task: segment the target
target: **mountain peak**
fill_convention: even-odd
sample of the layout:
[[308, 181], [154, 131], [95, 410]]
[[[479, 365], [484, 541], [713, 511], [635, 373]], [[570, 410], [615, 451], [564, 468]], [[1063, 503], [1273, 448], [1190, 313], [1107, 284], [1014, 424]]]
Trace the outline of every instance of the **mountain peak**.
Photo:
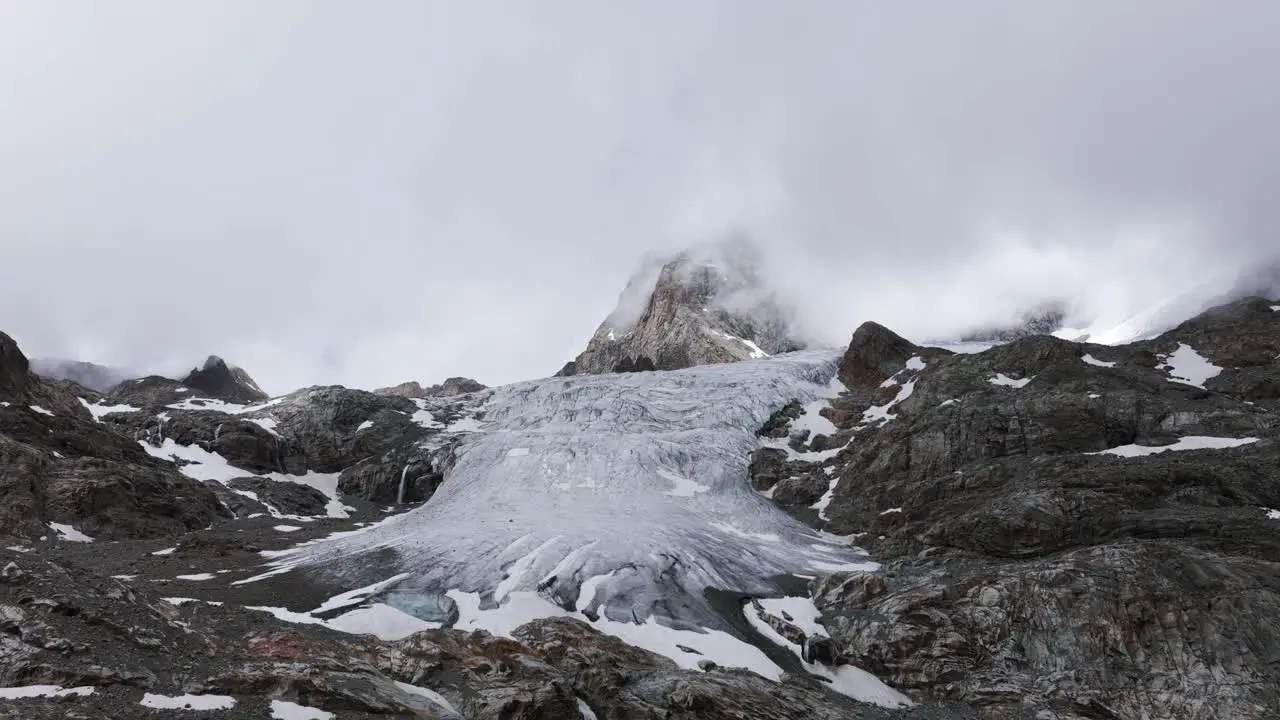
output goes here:
[[248, 403], [265, 401], [269, 397], [243, 369], [229, 365], [218, 355], [210, 355], [201, 368], [193, 369], [182, 381], [183, 385], [204, 393], [211, 397], [234, 403]]
[[735, 236], [664, 257], [647, 255], [620, 295], [618, 305], [599, 327], [584, 351], [557, 374], [568, 375], [671, 369], [757, 358], [804, 348], [804, 343], [794, 337], [786, 314], [775, 293], [766, 286], [761, 273], [762, 255], [758, 246], [746, 236]]

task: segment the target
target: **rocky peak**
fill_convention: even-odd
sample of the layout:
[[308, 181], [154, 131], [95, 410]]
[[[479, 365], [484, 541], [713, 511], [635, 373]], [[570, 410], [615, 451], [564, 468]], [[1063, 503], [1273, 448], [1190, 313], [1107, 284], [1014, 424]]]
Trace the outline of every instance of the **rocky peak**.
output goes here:
[[201, 368], [194, 369], [182, 380], [182, 384], [211, 397], [234, 403], [248, 403], [265, 401], [269, 397], [243, 369], [229, 365], [220, 357], [211, 355]]
[[922, 349], [880, 324], [868, 321], [857, 328], [839, 365], [838, 379], [849, 388], [870, 388], [879, 384], [899, 371], [912, 356], [921, 354]]
[[30, 381], [30, 367], [28, 359], [22, 352], [15, 341], [7, 334], [0, 332], [0, 400], [8, 400], [16, 397], [25, 391]]
[[442, 383], [423, 388], [421, 384], [416, 381], [411, 381], [390, 387], [380, 388], [373, 391], [376, 395], [395, 396], [413, 398], [440, 397], [451, 397], [485, 390], [486, 386], [471, 378], [459, 377], [449, 377]]
[[627, 284], [614, 311], [602, 322], [583, 353], [556, 374], [569, 375], [671, 369], [757, 358], [804, 348], [804, 343], [794, 336], [785, 309], [761, 277], [761, 250], [747, 238], [737, 237], [707, 244], [664, 258], [648, 257]]

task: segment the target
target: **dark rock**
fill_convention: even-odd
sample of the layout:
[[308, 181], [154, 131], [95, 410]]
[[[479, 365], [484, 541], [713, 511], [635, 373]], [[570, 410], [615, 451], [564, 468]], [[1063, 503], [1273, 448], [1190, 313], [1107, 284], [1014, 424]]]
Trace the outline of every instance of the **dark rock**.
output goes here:
[[229, 366], [225, 361], [216, 356], [210, 356], [201, 368], [193, 369], [182, 381], [183, 385], [210, 397], [232, 403], [249, 404], [266, 401], [269, 397], [243, 369]]
[[244, 477], [231, 480], [226, 484], [233, 489], [252, 492], [260, 501], [286, 515], [326, 515], [328, 499], [322, 492], [310, 486], [299, 483], [258, 477]]
[[779, 505], [794, 507], [805, 507], [813, 505], [825, 494], [829, 486], [829, 479], [820, 471], [788, 476], [776, 483], [772, 497]]
[[29, 361], [19, 348], [15, 341], [7, 334], [0, 332], [0, 401], [7, 401], [12, 402], [23, 397], [31, 381]]
[[[814, 593], [837, 658], [845, 657], [897, 687], [983, 706], [998, 714], [1028, 707], [1059, 717], [1264, 717], [1280, 704], [1280, 631], [1270, 619], [1280, 613], [1280, 525], [1259, 508], [1280, 508], [1280, 417], [1269, 390], [1280, 378], [1280, 316], [1266, 300], [1246, 299], [1208, 312], [1153, 340], [1116, 347], [1077, 344], [1046, 336], [1029, 336], [975, 355], [927, 354], [877, 326], [860, 328], [840, 370], [845, 385], [869, 388], [900, 371], [907, 358], [919, 354], [927, 363], [888, 423], [859, 424], [849, 449], [824, 463], [839, 481], [818, 525], [838, 534], [867, 533], [859, 539], [886, 567], [880, 574], [839, 574], [818, 580]], [[1223, 369], [1200, 388], [1171, 381], [1162, 361], [1183, 342]], [[1234, 449], [1170, 451], [1134, 457], [1092, 453], [1128, 444], [1161, 446], [1189, 436], [1257, 439]], [[832, 404], [840, 432], [858, 420], [871, 395], [854, 392]]]
[[841, 360], [838, 371], [838, 378], [847, 388], [868, 388], [877, 386], [903, 368], [906, 362], [913, 356], [922, 354], [921, 349], [879, 324], [865, 321], [855, 332], [848, 347]]

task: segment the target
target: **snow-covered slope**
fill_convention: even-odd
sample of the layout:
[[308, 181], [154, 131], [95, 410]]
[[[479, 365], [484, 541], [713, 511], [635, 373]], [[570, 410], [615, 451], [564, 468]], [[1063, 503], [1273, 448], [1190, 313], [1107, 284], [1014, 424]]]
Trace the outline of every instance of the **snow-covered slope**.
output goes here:
[[828, 351], [809, 351], [768, 359], [666, 372], [615, 374], [535, 381], [489, 390], [479, 418], [456, 451], [456, 462], [437, 493], [423, 507], [365, 533], [306, 548], [279, 561], [357, 588], [405, 572], [387, 601], [412, 614], [433, 607], [426, 620], [439, 620], [463, 593], [476, 593], [484, 604], [504, 603], [520, 592], [535, 593], [569, 611], [598, 612], [615, 621], [643, 621], [652, 614], [684, 626], [725, 627], [703, 595], [706, 587], [763, 595], [780, 593], [774, 576], [873, 567], [862, 552], [806, 528], [748, 487], [747, 456], [757, 445], [756, 431], [772, 413], [792, 399], [811, 400], [823, 392], [834, 375], [837, 355]]

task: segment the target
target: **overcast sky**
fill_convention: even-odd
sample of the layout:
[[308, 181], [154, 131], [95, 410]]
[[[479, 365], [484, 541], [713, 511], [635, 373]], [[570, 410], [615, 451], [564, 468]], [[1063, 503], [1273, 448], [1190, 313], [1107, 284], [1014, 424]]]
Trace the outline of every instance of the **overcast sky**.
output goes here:
[[1081, 313], [1122, 315], [1207, 277], [1213, 284], [1280, 247], [1275, 224], [1280, 211], [1279, 5], [1270, 0], [1077, 2], [648, 1], [404, 1], [0, 2], [0, 323], [30, 355], [72, 357], [131, 367], [173, 370], [215, 352], [248, 369], [271, 393], [318, 382], [370, 386], [464, 374], [490, 384], [547, 375], [576, 353], [611, 308], [641, 254], [740, 230], [765, 244], [778, 285], [797, 294], [809, 321], [829, 342], [843, 342], [861, 320], [876, 319], [917, 338], [1000, 317], [1047, 295], [1070, 296]]

